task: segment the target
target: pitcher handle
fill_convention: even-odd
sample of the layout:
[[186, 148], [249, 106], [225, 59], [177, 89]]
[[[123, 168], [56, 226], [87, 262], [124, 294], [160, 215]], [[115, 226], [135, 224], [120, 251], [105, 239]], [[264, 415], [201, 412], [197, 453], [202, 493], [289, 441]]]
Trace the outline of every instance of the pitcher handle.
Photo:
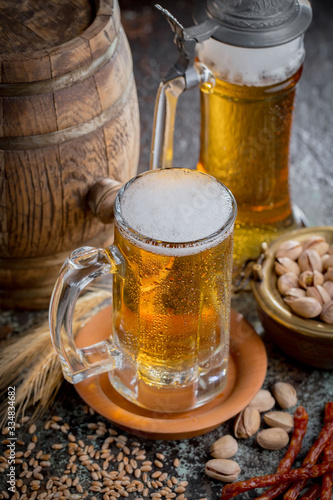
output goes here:
[[150, 167], [151, 171], [158, 168], [169, 168], [173, 166], [173, 141], [176, 110], [178, 98], [185, 90], [185, 81], [184, 77], [179, 77], [167, 82], [162, 82], [159, 86], [156, 99], [153, 125]]
[[[153, 124], [150, 169], [153, 170], [159, 168], [173, 168], [173, 145], [175, 124], [176, 110], [179, 96], [189, 88], [186, 84], [186, 80], [184, 76], [179, 76], [170, 80], [160, 83], [158, 90], [155, 105], [154, 120]], [[196, 62], [194, 65], [194, 71], [197, 76], [194, 79], [192, 73], [192, 82], [193, 86], [197, 86], [205, 84], [213, 87], [215, 84], [215, 79], [213, 73], [202, 63]]]
[[203, 64], [195, 61], [195, 52], [196, 44], [210, 37], [218, 27], [212, 23], [206, 21], [200, 25], [185, 29], [171, 13], [159, 5], [155, 5], [162, 13], [166, 18], [175, 34], [175, 42], [179, 51], [179, 56], [177, 61], [169, 70], [158, 90], [155, 105], [152, 139], [150, 165], [150, 169], [165, 168], [169, 168], [173, 167], [173, 144], [176, 109], [179, 96], [187, 90], [204, 84], [212, 89], [215, 84], [215, 78], [212, 72]]
[[114, 344], [111, 334], [108, 339], [91, 346], [78, 349], [75, 345], [72, 326], [75, 306], [81, 291], [92, 281], [99, 276], [116, 273], [120, 273], [124, 264], [122, 256], [116, 246], [112, 246], [106, 249], [99, 249], [91, 247], [82, 247], [73, 251], [69, 258], [65, 261], [55, 285], [50, 303], [49, 323], [52, 341], [61, 363], [64, 376], [68, 381], [74, 384], [80, 382], [88, 377], [111, 370], [116, 366], [117, 362], [124, 355]]

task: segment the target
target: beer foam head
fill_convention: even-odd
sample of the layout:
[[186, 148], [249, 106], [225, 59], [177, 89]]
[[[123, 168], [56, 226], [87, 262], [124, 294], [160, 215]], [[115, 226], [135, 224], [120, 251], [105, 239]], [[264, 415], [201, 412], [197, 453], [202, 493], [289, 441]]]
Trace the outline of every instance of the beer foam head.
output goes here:
[[198, 58], [210, 68], [216, 76], [222, 80], [235, 84], [251, 86], [264, 86], [282, 82], [294, 74], [302, 64], [305, 54], [303, 40], [303, 35], [294, 40], [283, 45], [265, 48], [246, 48], [229, 45], [218, 41], [212, 38], [202, 43], [198, 44], [197, 51]]
[[[170, 243], [182, 244], [208, 238], [226, 226], [233, 217], [235, 210], [233, 198], [229, 191], [220, 183], [210, 176], [193, 170], [176, 168], [172, 169], [164, 169], [148, 172], [136, 178], [134, 182], [130, 182], [120, 196], [120, 210], [122, 218], [126, 226], [145, 238]], [[155, 253], [157, 248], [153, 247]]]

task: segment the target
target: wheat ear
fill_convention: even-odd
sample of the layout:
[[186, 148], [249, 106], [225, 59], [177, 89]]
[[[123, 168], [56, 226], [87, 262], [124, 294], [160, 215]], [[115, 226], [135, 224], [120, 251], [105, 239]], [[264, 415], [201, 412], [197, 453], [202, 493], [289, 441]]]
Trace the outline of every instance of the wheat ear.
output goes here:
[[[48, 321], [44, 321], [41, 325], [20, 335], [16, 336], [2, 343], [0, 353], [0, 394], [3, 401], [0, 407], [0, 422], [2, 426], [5, 422], [7, 415], [7, 400], [3, 397], [10, 386], [16, 386], [16, 416], [22, 415], [28, 406], [35, 405], [34, 417], [39, 416], [52, 402], [63, 381], [61, 366], [52, 344], [49, 329]], [[96, 311], [96, 307], [100, 307], [110, 296], [110, 292], [99, 288], [82, 296], [78, 299], [74, 314], [73, 331], [75, 335], [83, 325]]]

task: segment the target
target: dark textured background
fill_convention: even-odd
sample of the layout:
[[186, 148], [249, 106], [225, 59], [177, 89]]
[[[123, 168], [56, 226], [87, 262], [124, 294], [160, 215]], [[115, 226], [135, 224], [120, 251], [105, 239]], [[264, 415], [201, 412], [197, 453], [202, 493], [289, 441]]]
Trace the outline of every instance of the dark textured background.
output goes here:
[[[310, 225], [333, 225], [333, 198], [332, 194], [333, 182], [333, 3], [328, 0], [313, 0], [312, 4], [313, 10], [313, 21], [305, 36], [306, 55], [303, 73], [298, 88], [291, 148], [291, 157], [290, 180], [293, 201], [304, 211]], [[165, 19], [152, 7], [155, 2], [137, 2], [126, 0], [121, 0], [120, 4], [123, 11], [123, 23], [132, 49], [135, 74], [141, 113], [141, 146], [140, 171], [148, 169], [151, 138], [151, 132], [155, 93], [161, 77], [176, 60], [177, 54], [172, 34]], [[200, 125], [199, 106], [199, 91], [195, 89], [182, 95], [179, 99], [175, 140], [175, 164], [188, 167], [195, 166], [198, 158]], [[166, 0], [159, 2], [174, 14], [185, 27], [192, 24], [191, 11], [192, 1], [179, 1]]]

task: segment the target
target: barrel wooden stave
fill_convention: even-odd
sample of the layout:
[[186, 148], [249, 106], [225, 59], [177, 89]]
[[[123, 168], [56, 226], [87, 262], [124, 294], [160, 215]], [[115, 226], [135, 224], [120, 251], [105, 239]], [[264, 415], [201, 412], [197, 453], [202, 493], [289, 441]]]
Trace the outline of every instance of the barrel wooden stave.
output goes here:
[[105, 139], [108, 158], [108, 176], [120, 182], [125, 182], [134, 176], [133, 170], [131, 168], [131, 158], [135, 157], [139, 161], [139, 152], [140, 144], [133, 135], [129, 133], [130, 127], [126, 126], [130, 123], [134, 128], [139, 120], [139, 116], [135, 104], [137, 98], [134, 84], [128, 98], [128, 105], [124, 111], [114, 116], [113, 120], [107, 123], [104, 127]]
[[101, 113], [102, 110], [99, 97], [94, 78], [92, 75], [91, 77], [75, 85], [75, 93], [73, 92], [73, 88], [66, 88], [54, 94], [54, 102], [56, 118], [56, 125], [59, 130], [69, 128], [81, 123], [85, 123]]
[[74, 71], [90, 63], [92, 60], [89, 44], [89, 42], [80, 37], [67, 43], [48, 51], [48, 57], [50, 62], [52, 78], [59, 77]]
[[[9, 308], [32, 309], [42, 309], [48, 307], [50, 294], [53, 288], [55, 281], [55, 276], [60, 270], [62, 264], [68, 256], [68, 252], [56, 254], [48, 258], [14, 259], [4, 260], [0, 259], [0, 283], [6, 283], [7, 287], [0, 287], [0, 301], [1, 307]], [[91, 241], [85, 242], [89, 246], [103, 247], [110, 238], [112, 231], [112, 225], [108, 225], [104, 231]]]
[[[114, 103], [121, 98], [125, 88], [121, 84], [121, 82], [129, 82], [132, 74], [132, 67], [130, 55], [130, 49], [126, 38], [122, 31], [121, 33], [118, 47], [114, 55], [116, 56], [121, 53], [123, 57], [115, 57], [114, 60], [110, 61], [97, 73], [94, 76], [98, 93], [102, 108], [102, 110], [109, 108]], [[115, 85], [114, 82], [118, 82], [118, 85]]]
[[17, 83], [32, 83], [38, 81], [50, 79], [52, 77], [49, 57], [46, 50], [42, 50], [37, 53], [29, 55], [19, 54], [11, 55], [13, 54], [4, 54], [3, 57], [1, 67], [1, 83], [11, 85]]
[[59, 205], [62, 195], [62, 183], [59, 154], [56, 148], [45, 148], [44, 150], [36, 149], [30, 150], [6, 151], [4, 157], [6, 183], [2, 184], [5, 197], [1, 212], [3, 214], [1, 226], [3, 239], [0, 248], [0, 258], [16, 258], [37, 257], [43, 255], [49, 255], [59, 250], [63, 244], [62, 227], [63, 211]]
[[[115, 116], [104, 125], [93, 132], [73, 140], [47, 148], [26, 150], [6, 151], [4, 155], [6, 186], [4, 190], [7, 195], [2, 207], [6, 207], [7, 220], [2, 222], [6, 229], [0, 250], [0, 257], [8, 257], [26, 258], [34, 256], [49, 255], [62, 249], [76, 246], [93, 237], [103, 230], [103, 225], [96, 220], [86, 205], [86, 197], [89, 190], [97, 181], [104, 177], [110, 177], [123, 183], [135, 174], [139, 151], [138, 137], [130, 132], [137, 129], [139, 119], [136, 104], [135, 87], [133, 83], [127, 105], [115, 111]], [[90, 168], [78, 168], [79, 163]], [[56, 234], [52, 235], [52, 228], [56, 228]]]
[[119, 34], [119, 41], [112, 58], [93, 75], [78, 82], [73, 86], [66, 86], [62, 89], [52, 92], [35, 95], [1, 98], [1, 104], [3, 108], [2, 137], [11, 137], [40, 135], [75, 126], [79, 123], [83, 123], [93, 118], [116, 102], [122, 95], [126, 86], [131, 78], [132, 68], [129, 45], [122, 30]]
[[[3, 99], [0, 95], [0, 117], [3, 117]], [[0, 119], [0, 137], [3, 137], [4, 134], [3, 129], [3, 119], [4, 118]], [[2, 152], [0, 148], [0, 155], [1, 153]]]
[[93, 58], [97, 58], [102, 56], [116, 37], [121, 28], [119, 27], [117, 33], [114, 24], [112, 17], [105, 15], [101, 15], [96, 18], [94, 23], [82, 34], [82, 39], [88, 41], [91, 54]]
[[29, 98], [23, 97], [4, 98], [3, 105], [3, 137], [10, 137], [40, 135], [52, 132], [56, 129], [56, 115], [54, 107], [53, 94], [49, 93], [46, 94], [29, 96]]

